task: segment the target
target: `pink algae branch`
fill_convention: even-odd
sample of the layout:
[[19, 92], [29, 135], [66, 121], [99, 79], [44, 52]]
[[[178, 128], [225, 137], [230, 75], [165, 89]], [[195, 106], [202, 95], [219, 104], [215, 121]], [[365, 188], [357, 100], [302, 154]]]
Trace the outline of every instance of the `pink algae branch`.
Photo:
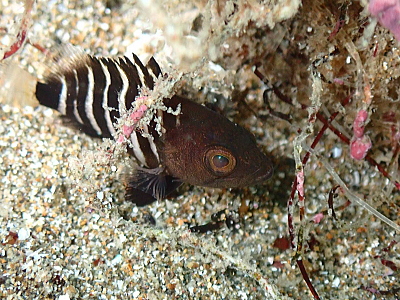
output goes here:
[[148, 108], [146, 105], [142, 104], [138, 109], [131, 113], [128, 117], [129, 121], [133, 123], [132, 125], [125, 125], [125, 123], [122, 127], [122, 135], [120, 135], [117, 141], [120, 143], [124, 142], [124, 137], [129, 138], [132, 133], [135, 129], [137, 124], [139, 121], [143, 116]]
[[368, 83], [364, 88], [364, 95], [365, 97], [362, 102], [364, 108], [358, 111], [353, 123], [353, 137], [350, 142], [350, 154], [352, 158], [356, 160], [360, 160], [364, 159], [367, 155], [368, 151], [372, 148], [372, 144], [371, 140], [368, 136], [364, 134], [365, 124], [368, 118], [368, 113], [366, 109], [371, 103], [372, 99], [371, 94], [371, 88]]
[[363, 110], [360, 110], [357, 114], [357, 115], [353, 123], [353, 128], [354, 136], [358, 138], [361, 138], [364, 134], [364, 125], [367, 119], [368, 115], [367, 111]]
[[372, 143], [369, 137], [364, 134], [365, 123], [368, 117], [368, 114], [366, 110], [360, 110], [357, 115], [353, 123], [353, 131], [354, 135], [350, 143], [350, 154], [353, 159], [360, 160], [364, 159], [366, 157], [367, 153], [372, 146]]
[[376, 17], [381, 25], [387, 28], [392, 32], [396, 39], [400, 41], [400, 0], [371, 0], [368, 7], [370, 12], [372, 16]]
[[3, 60], [11, 56], [19, 50], [22, 46], [26, 40], [28, 27], [29, 23], [31, 19], [31, 14], [33, 6], [34, 0], [26, 0], [25, 3], [25, 8], [20, 27], [19, 31], [17, 35], [17, 40], [11, 45], [9, 50], [5, 52], [3, 57], [2, 60]]
[[296, 188], [300, 197], [303, 198], [304, 198], [304, 171], [302, 170], [296, 174], [297, 182], [297, 186]]

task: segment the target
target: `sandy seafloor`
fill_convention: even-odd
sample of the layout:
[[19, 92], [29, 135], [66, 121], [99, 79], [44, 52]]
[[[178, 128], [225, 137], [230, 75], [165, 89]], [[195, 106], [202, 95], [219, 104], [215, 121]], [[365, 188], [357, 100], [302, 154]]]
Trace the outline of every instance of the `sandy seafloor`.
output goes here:
[[[124, 157], [108, 162], [104, 144], [64, 125], [56, 112], [42, 107], [27, 107], [19, 108], [6, 104], [0, 105], [0, 299], [296, 299], [311, 299], [310, 294], [295, 263], [292, 249], [283, 250], [273, 246], [276, 239], [287, 236], [286, 192], [283, 199], [273, 204], [268, 190], [272, 185], [275, 191], [290, 191], [290, 184], [283, 185], [284, 179], [272, 179], [272, 183], [262, 187], [231, 191], [184, 186], [171, 199], [140, 209], [123, 201], [124, 188], [121, 174], [129, 158]], [[312, 233], [314, 246], [305, 256], [305, 264], [315, 288], [323, 299], [399, 299], [399, 234], [356, 206], [351, 206], [343, 213], [339, 213], [340, 223], [327, 218], [321, 224], [307, 227]], [[144, 32], [146, 21], [139, 18], [136, 9], [117, 10], [110, 15], [102, 2], [84, 1], [79, 5], [66, 1], [38, 2], [29, 38], [46, 46], [53, 40], [75, 43], [98, 54], [121, 54]], [[225, 226], [219, 230], [206, 234], [190, 233], [186, 223], [203, 224], [209, 221], [212, 214], [226, 208], [235, 211], [241, 203], [247, 203], [253, 209], [242, 211], [239, 229], [233, 230]], [[322, 167], [313, 164], [314, 171], [309, 178], [309, 204], [307, 211], [311, 221], [313, 215], [326, 208], [326, 195], [329, 188], [323, 186], [325, 173], [317, 173]], [[258, 141], [265, 146], [275, 142], [275, 154], [291, 156], [291, 145], [282, 132], [273, 131], [274, 121], [264, 124], [271, 131]], [[34, 73], [40, 64], [40, 53], [28, 45], [14, 59]], [[22, 13], [22, 3], [1, 2], [2, 17], [11, 19]], [[256, 133], [261, 121], [249, 117], [246, 124]], [[382, 264], [381, 257], [397, 266], [397, 271]], [[398, 212], [387, 209], [393, 219], [399, 216]], [[365, 186], [372, 185], [374, 181], [363, 178]], [[388, 251], [383, 251], [393, 240], [395, 245]], [[124, 39], [112, 33], [124, 31]], [[377, 290], [390, 292], [380, 295]], [[151, 47], [158, 49], [157, 43]]]

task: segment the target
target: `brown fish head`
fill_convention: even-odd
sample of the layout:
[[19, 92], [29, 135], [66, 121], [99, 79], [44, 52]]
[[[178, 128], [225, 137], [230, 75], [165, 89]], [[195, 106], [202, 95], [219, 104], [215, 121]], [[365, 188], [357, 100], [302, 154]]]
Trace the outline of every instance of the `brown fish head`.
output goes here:
[[177, 117], [164, 117], [164, 125], [166, 132], [162, 138], [163, 144], [162, 158], [168, 174], [190, 184], [209, 187], [224, 188], [244, 187], [261, 183], [271, 177], [273, 172], [273, 165], [270, 159], [259, 150], [253, 136], [245, 129], [203, 106], [183, 98], [175, 97], [166, 102], [167, 106], [176, 107], [177, 103], [181, 103], [181, 114]]

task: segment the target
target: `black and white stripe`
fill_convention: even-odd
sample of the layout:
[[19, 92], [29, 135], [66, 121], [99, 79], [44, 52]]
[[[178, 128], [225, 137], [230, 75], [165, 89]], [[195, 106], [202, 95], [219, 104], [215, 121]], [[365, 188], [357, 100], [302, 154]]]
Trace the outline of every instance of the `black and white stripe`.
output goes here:
[[[139, 90], [142, 86], [146, 86], [150, 89], [154, 89], [154, 82], [162, 72], [155, 59], [151, 58], [146, 68], [134, 53], [132, 57], [106, 58], [96, 58], [83, 53], [79, 55], [73, 55], [69, 61], [66, 57], [61, 58], [64, 64], [56, 69], [58, 70], [48, 76], [45, 83], [38, 82], [36, 89], [36, 96], [41, 104], [55, 109], [77, 123], [84, 132], [93, 136], [111, 138], [115, 136], [116, 131], [114, 126], [120, 116], [132, 107], [133, 102], [139, 94]], [[154, 128], [150, 125], [143, 128], [144, 136], [139, 132], [134, 131], [130, 138], [132, 146], [131, 152], [142, 166], [153, 168], [158, 167], [160, 163], [160, 159], [155, 140]]]
[[[72, 100], [72, 105], [68, 105], [69, 109], [67, 113], [67, 115], [71, 117], [72, 118], [70, 110], [72, 109], [74, 118], [79, 124], [84, 125], [83, 121], [80, 116], [77, 107], [77, 97], [79, 89], [79, 85], [77, 83], [79, 82], [78, 75], [76, 70], [73, 70], [74, 79], [73, 83], [76, 85], [74, 85], [75, 89], [75, 93], [72, 92], [73, 87], [71, 87], [71, 91], [67, 94], [69, 95], [68, 98], [71, 99], [67, 102], [70, 103], [71, 103]], [[60, 111], [60, 104], [58, 110]]]
[[104, 83], [104, 84], [103, 88], [99, 90], [96, 94], [101, 99], [97, 100], [102, 102], [101, 106], [103, 110], [99, 117], [100, 119], [104, 116], [107, 128], [104, 132], [108, 132], [111, 133], [111, 137], [115, 135], [115, 129], [112, 122], [110, 110], [108, 104], [108, 91], [111, 84], [111, 77], [109, 72], [108, 71], [106, 66], [102, 60], [93, 59], [93, 61], [98, 62], [101, 66], [101, 70], [96, 73], [99, 78], [97, 82]]

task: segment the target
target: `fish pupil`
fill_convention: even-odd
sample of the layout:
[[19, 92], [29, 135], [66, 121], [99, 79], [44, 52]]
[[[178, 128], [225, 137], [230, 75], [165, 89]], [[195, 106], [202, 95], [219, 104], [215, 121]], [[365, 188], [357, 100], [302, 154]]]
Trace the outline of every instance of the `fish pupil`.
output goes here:
[[215, 155], [212, 159], [212, 161], [215, 167], [220, 168], [222, 168], [226, 167], [229, 163], [229, 159], [226, 157], [222, 155]]

